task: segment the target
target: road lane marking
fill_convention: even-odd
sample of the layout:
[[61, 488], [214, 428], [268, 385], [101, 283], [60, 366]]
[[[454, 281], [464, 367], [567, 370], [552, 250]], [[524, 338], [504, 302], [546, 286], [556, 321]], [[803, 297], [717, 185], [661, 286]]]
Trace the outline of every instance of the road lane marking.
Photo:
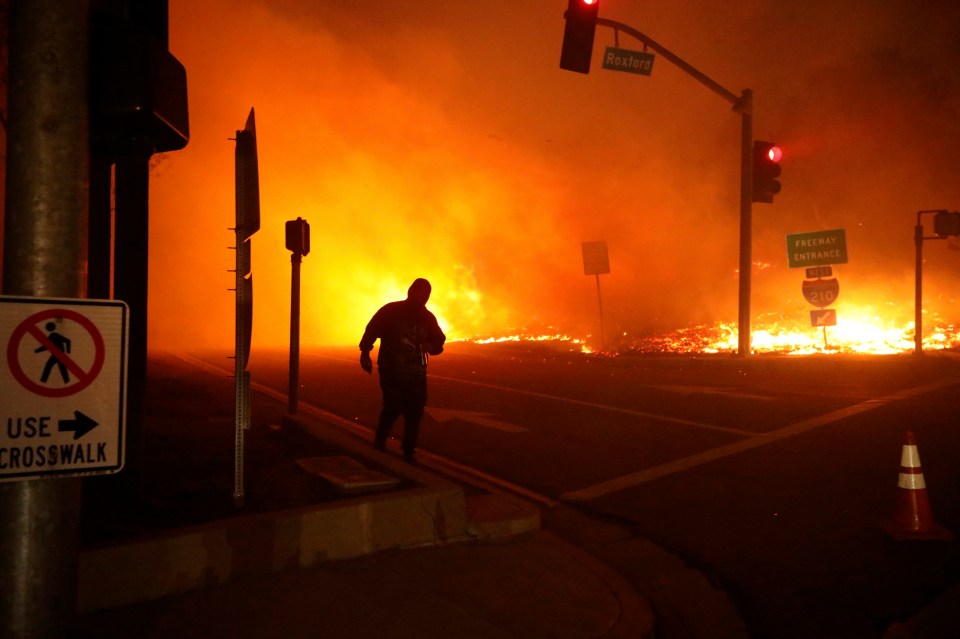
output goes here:
[[[519, 485], [489, 474], [446, 457], [424, 450], [418, 450], [418, 456], [420, 463], [437, 471], [469, 483], [489, 488], [491, 486], [501, 489], [551, 508], [559, 506], [559, 502]], [[329, 425], [369, 442], [373, 441], [373, 429], [347, 419], [306, 402], [299, 402], [298, 410], [323, 420]], [[170, 353], [171, 355], [208, 372], [228, 373], [232, 372], [194, 356], [180, 353]], [[259, 383], [251, 382], [252, 389], [280, 401], [286, 401], [287, 397], [285, 393]], [[309, 423], [306, 428], [310, 430]]]
[[873, 410], [901, 400], [960, 383], [960, 379], [949, 379], [938, 381], [922, 386], [905, 389], [880, 398], [872, 399], [828, 413], [798, 422], [778, 430], [754, 436], [739, 442], [718, 447], [703, 452], [599, 483], [592, 486], [562, 494], [560, 498], [566, 501], [588, 501], [633, 487], [666, 476], [680, 472], [739, 453], [783, 440], [855, 415]]
[[[729, 433], [744, 437], [749, 437], [756, 434], [752, 431], [689, 420], [602, 404], [530, 391], [512, 388], [481, 382], [431, 374], [429, 379], [447, 381], [487, 388], [499, 391], [523, 395], [613, 412], [664, 422]], [[328, 355], [321, 352], [311, 351], [312, 355], [327, 359], [348, 362], [353, 362], [345, 358]], [[654, 385], [648, 388], [659, 388]]]
[[705, 429], [725, 432], [743, 436], [754, 436], [754, 432], [736, 428], [716, 425], [630, 409], [580, 400], [537, 392], [511, 388], [476, 381], [440, 376], [431, 376], [431, 379], [436, 379], [483, 387], [505, 392], [523, 395], [612, 412], [664, 422], [673, 423]]
[[742, 399], [753, 400], [765, 402], [772, 402], [775, 398], [768, 395], [760, 395], [752, 393], [748, 393], [710, 386], [674, 385], [651, 385], [646, 388], [651, 388], [656, 390], [684, 395], [696, 394], [707, 395], [712, 395]]
[[438, 422], [444, 423], [449, 421], [458, 420], [480, 426], [494, 429], [510, 433], [517, 433], [528, 432], [527, 428], [521, 427], [514, 424], [493, 419], [490, 413], [462, 410], [437, 408], [431, 406], [426, 409], [426, 413]]

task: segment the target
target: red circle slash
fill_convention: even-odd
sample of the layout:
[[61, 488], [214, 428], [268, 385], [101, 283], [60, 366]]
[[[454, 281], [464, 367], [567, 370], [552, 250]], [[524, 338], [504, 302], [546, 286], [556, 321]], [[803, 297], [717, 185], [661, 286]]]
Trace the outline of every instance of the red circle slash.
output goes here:
[[[45, 397], [64, 397], [75, 394], [87, 387], [94, 381], [101, 370], [105, 359], [105, 347], [103, 337], [92, 321], [84, 315], [68, 309], [48, 309], [34, 314], [21, 322], [13, 331], [8, 344], [7, 359], [10, 370], [16, 380], [29, 391]], [[76, 382], [59, 388], [46, 387], [30, 379], [23, 370], [18, 357], [20, 343], [29, 333], [32, 337], [71, 372]], [[66, 353], [56, 346], [37, 325], [45, 320], [60, 318], [72, 320], [85, 329], [92, 339], [94, 347], [94, 360], [89, 370], [85, 370]]]

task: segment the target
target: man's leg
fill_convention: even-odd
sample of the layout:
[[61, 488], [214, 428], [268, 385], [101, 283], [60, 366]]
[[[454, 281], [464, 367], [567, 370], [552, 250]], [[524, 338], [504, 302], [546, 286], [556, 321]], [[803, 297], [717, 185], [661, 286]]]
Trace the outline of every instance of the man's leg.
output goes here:
[[405, 456], [414, 457], [419, 435], [419, 427], [424, 411], [426, 400], [426, 376], [410, 379], [403, 413], [405, 418], [404, 433], [401, 447]]
[[380, 383], [383, 399], [383, 403], [374, 440], [375, 448], [384, 449], [391, 430], [395, 421], [403, 413], [403, 406], [402, 401], [404, 396], [395, 379], [380, 374]]

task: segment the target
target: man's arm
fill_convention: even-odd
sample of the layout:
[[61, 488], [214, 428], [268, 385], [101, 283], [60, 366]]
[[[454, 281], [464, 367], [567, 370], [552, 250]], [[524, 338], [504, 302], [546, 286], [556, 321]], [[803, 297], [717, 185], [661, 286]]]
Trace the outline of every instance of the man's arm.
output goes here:
[[369, 374], [372, 374], [373, 365], [369, 350], [361, 350], [360, 359], [360, 364], [362, 369]]
[[379, 326], [382, 320], [382, 308], [369, 321], [359, 344], [360, 353], [360, 364], [362, 369], [369, 374], [372, 374], [373, 365], [370, 353], [381, 332]]
[[442, 353], [446, 337], [440, 328], [435, 316], [431, 313], [429, 316], [430, 320], [427, 330], [427, 342], [421, 346], [429, 355], [438, 355]]

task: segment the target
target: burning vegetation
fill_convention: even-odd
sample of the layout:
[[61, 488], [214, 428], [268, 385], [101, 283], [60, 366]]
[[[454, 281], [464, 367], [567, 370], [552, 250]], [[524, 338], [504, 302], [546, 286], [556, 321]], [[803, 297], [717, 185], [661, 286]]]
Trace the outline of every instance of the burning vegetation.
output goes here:
[[[290, 255], [284, 248], [284, 222], [301, 217], [312, 225], [312, 252], [303, 260], [301, 340], [304, 345], [357, 344], [367, 318], [385, 301], [402, 298], [410, 281], [424, 276], [434, 284], [430, 306], [451, 339], [563, 339], [573, 349], [611, 352], [735, 353], [736, 349], [740, 119], [724, 102], [660, 59], [647, 77], [594, 68], [585, 76], [558, 68], [565, 2], [473, 3], [410, 4], [385, 0], [334, 3], [293, 0], [170, 0], [170, 49], [187, 68], [192, 137], [186, 149], [160, 159], [151, 176], [150, 347], [231, 349], [233, 335], [232, 261], [233, 135], [252, 106], [257, 109], [262, 229], [252, 240], [253, 348], [285, 346], [289, 327]], [[939, 1], [924, 7], [908, 0], [877, 3], [812, 0], [799, 8], [773, 0], [738, 5], [717, 1], [690, 3], [655, 0], [638, 5], [607, 2], [599, 12], [648, 33], [727, 86], [754, 90], [754, 138], [774, 140], [782, 149], [782, 190], [774, 203], [755, 206], [753, 225], [752, 351], [776, 353], [889, 353], [913, 350], [914, 221], [918, 208], [960, 208], [960, 81], [953, 64], [960, 56], [960, 4]], [[784, 236], [823, 229], [845, 229], [850, 259], [835, 275], [841, 286], [835, 326], [813, 328], [801, 290], [802, 273], [788, 267]], [[960, 253], [954, 240], [928, 247], [924, 265], [924, 349], [956, 349], [960, 312], [955, 299]], [[611, 273], [600, 277], [604, 330], [600, 331], [595, 280], [582, 274], [581, 242], [608, 241]], [[615, 42], [611, 30], [598, 30], [594, 57]], [[643, 48], [621, 34], [620, 48]]]

